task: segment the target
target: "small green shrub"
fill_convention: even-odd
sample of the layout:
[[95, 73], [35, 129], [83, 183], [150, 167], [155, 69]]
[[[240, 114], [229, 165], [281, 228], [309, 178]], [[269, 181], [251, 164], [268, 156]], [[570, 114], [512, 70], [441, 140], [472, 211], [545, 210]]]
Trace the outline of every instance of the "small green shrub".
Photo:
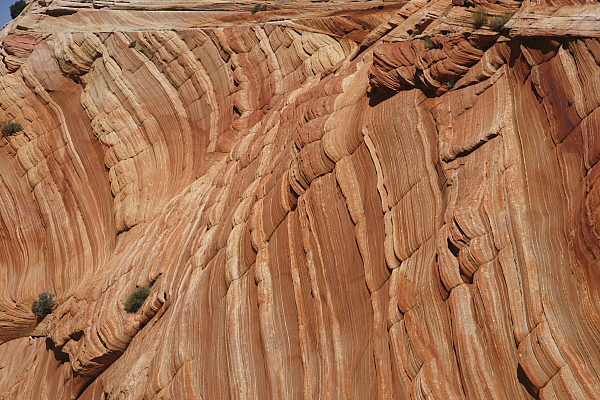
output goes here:
[[427, 50], [436, 49], [438, 48], [438, 45], [432, 41], [430, 36], [425, 36], [422, 38], [424, 42], [424, 45]]
[[497, 32], [501, 31], [505, 24], [509, 21], [513, 14], [505, 13], [504, 14], [498, 15], [491, 18], [489, 23], [490, 27], [492, 30]]
[[133, 40], [135, 41], [130, 42], [128, 46], [130, 48], [135, 48], [137, 44], [137, 41]]
[[38, 299], [32, 303], [32, 311], [38, 318], [43, 319], [47, 315], [51, 313], [55, 303], [54, 299], [55, 295], [46, 291], [44, 291], [38, 294]]
[[134, 313], [138, 311], [140, 307], [141, 307], [148, 296], [150, 292], [150, 287], [146, 286], [140, 286], [135, 289], [128, 297], [125, 302], [124, 307], [126, 311], [130, 313]]
[[3, 136], [5, 137], [14, 135], [19, 132], [22, 131], [22, 126], [19, 124], [12, 121], [10, 121], [2, 125], [1, 131]]
[[10, 14], [12, 19], [16, 18], [23, 10], [26, 7], [27, 3], [23, 0], [19, 0], [11, 5], [10, 8]]
[[479, 7], [471, 14], [471, 16], [473, 23], [476, 28], [480, 28], [482, 26], [486, 23], [489, 16], [489, 15], [484, 9]]
[[256, 4], [251, 11], [252, 14], [254, 14], [258, 12], [266, 11], [267, 9], [267, 5], [265, 4]]
[[456, 81], [456, 79], [452, 77], [453, 78], [449, 78], [444, 84], [444, 85], [448, 90], [452, 89], [455, 85]]

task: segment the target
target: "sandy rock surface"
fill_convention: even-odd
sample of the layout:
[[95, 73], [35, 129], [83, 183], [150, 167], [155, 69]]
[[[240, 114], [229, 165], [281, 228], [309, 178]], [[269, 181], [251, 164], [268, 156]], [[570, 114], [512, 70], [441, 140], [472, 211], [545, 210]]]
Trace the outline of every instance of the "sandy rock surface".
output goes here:
[[[290, 2], [139, 0], [91, 1], [31, 0], [24, 12], [0, 32], [0, 123], [18, 122], [23, 130], [0, 138], [0, 399], [599, 399], [600, 391], [600, 5], [594, 1], [501, 1], [493, 3], [451, 0]], [[41, 321], [31, 312], [31, 303], [44, 289], [57, 295], [55, 310]], [[151, 293], [137, 313], [125, 312], [124, 302], [136, 286], [151, 286]], [[474, 23], [477, 10], [487, 15], [483, 25]]]

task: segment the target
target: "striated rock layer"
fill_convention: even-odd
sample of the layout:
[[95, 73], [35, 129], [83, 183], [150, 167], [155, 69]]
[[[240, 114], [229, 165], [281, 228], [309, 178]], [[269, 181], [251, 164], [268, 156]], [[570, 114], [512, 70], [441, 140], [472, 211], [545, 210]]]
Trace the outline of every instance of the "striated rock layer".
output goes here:
[[[24, 130], [0, 141], [0, 399], [600, 399], [600, 4], [591, 1], [479, 2], [442, 0], [393, 2], [265, 3], [194, 2], [158, 0], [104, 1], [32, 0], [23, 14], [1, 31], [0, 122], [17, 121]], [[31, 311], [31, 303], [43, 289], [56, 294], [57, 308], [40, 322]], [[122, 304], [137, 285], [152, 285], [151, 294], [137, 314], [127, 313]], [[474, 26], [476, 5], [490, 14], [482, 27]]]

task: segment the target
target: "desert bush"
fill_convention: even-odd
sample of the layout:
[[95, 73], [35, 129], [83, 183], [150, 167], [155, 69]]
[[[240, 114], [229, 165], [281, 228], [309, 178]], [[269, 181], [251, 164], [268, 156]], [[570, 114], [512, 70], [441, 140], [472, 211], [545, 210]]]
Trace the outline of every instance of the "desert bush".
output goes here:
[[127, 298], [124, 305], [125, 310], [130, 313], [134, 313], [138, 311], [140, 307], [141, 307], [148, 296], [150, 292], [150, 287], [146, 286], [140, 286], [133, 290]]
[[498, 32], [501, 31], [505, 24], [509, 21], [512, 16], [512, 15], [508, 13], [503, 13], [505, 14], [498, 15], [491, 18], [489, 24], [491, 29]]
[[481, 8], [477, 8], [471, 15], [472, 20], [475, 27], [479, 28], [484, 25], [487, 21], [489, 15], [485, 10]]
[[430, 36], [425, 36], [422, 38], [424, 42], [424, 45], [427, 50], [436, 49], [438, 48], [438, 45], [432, 41]]
[[256, 4], [251, 11], [252, 14], [254, 14], [258, 12], [266, 11], [267, 9], [267, 5], [265, 4]]
[[451, 77], [444, 83], [444, 86], [449, 90], [453, 88], [455, 86], [456, 80], [455, 78]]
[[2, 134], [4, 137], [11, 136], [21, 131], [22, 131], [22, 129], [21, 125], [12, 121], [10, 121], [2, 125], [1, 130]]
[[11, 5], [10, 8], [10, 14], [13, 19], [17, 17], [23, 10], [26, 6], [26, 2], [23, 0], [19, 0]]
[[54, 299], [55, 295], [46, 291], [44, 291], [38, 294], [38, 299], [32, 303], [32, 311], [38, 318], [43, 319], [47, 315], [51, 313], [55, 303]]
[[130, 48], [135, 48], [137, 44], [137, 41], [135, 40], [131, 42], [130, 42], [128, 46]]

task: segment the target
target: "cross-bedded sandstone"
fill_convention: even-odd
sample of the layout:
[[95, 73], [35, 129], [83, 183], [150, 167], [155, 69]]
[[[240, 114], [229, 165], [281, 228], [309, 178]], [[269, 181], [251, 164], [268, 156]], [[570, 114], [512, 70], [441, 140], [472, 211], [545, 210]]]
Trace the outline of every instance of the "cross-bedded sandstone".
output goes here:
[[[266, 10], [254, 8], [254, 2], [118, 1], [36, 0], [0, 33], [0, 122], [17, 121], [24, 131], [0, 139], [0, 341], [0, 398], [355, 399], [591, 399], [600, 397], [599, 173], [600, 81], [599, 6], [594, 3], [429, 1], [387, 2], [266, 2]], [[38, 324], [30, 304], [43, 289], [56, 293], [56, 309]], [[151, 293], [137, 313], [127, 313], [122, 305], [130, 292], [139, 285], [151, 286]], [[502, 29], [472, 23], [476, 5], [492, 16], [511, 15]]]

